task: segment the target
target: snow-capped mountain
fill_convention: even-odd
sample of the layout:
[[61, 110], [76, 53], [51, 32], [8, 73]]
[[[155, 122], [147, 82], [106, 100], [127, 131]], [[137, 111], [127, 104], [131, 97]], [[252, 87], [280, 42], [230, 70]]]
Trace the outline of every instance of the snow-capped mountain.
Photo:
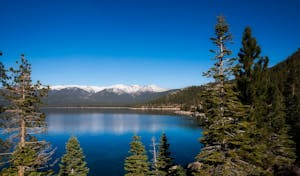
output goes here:
[[132, 85], [116, 84], [118, 85], [106, 86], [93, 86], [71, 85], [58, 85], [50, 86], [50, 90], [47, 97], [44, 102], [45, 102], [46, 106], [68, 106], [66, 107], [75, 106], [128, 106], [136, 104], [143, 103], [154, 100], [163, 96], [167, 94], [173, 90], [166, 89], [155, 85], [139, 86], [141, 85]]
[[88, 92], [92, 93], [96, 93], [105, 90], [109, 90], [115, 93], [125, 93], [132, 94], [140, 92], [163, 92], [169, 90], [155, 85], [139, 86], [141, 85], [133, 85], [115, 84], [117, 85], [107, 86], [91, 86], [73, 85], [58, 85], [50, 86], [50, 89], [53, 90], [72, 89], [76, 88], [81, 89]]

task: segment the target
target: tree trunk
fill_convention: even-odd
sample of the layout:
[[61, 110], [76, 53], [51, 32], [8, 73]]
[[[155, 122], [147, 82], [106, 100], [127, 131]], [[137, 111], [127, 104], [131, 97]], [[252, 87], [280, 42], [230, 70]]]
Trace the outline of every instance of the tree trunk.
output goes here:
[[25, 136], [26, 138], [25, 133], [25, 121], [22, 117], [21, 124], [21, 128], [20, 141], [20, 145], [21, 147], [25, 147]]
[[220, 111], [222, 119], [221, 122], [222, 122], [222, 126], [224, 126], [224, 120], [226, 119], [223, 119], [224, 115], [224, 106], [223, 108], [224, 104], [224, 60], [223, 62], [224, 54], [224, 45], [222, 37], [220, 37], [220, 47], [219, 64], [219, 78], [220, 80], [219, 85], [220, 91], [220, 95], [219, 95], [221, 100]]
[[[21, 124], [21, 128], [20, 132], [21, 130], [20, 139], [20, 146], [21, 148], [25, 147], [25, 121], [22, 117]], [[24, 176], [25, 171], [25, 167], [21, 165], [22, 166], [18, 166], [18, 176]]]
[[158, 172], [157, 167], [157, 161], [156, 146], [155, 137], [152, 137], [153, 152], [153, 163], [156, 173]]
[[24, 176], [24, 172], [25, 170], [24, 166], [18, 166], [18, 176]]
[[[20, 131], [21, 135], [20, 133], [20, 146], [21, 148], [25, 147], [26, 133], [26, 126], [25, 122], [26, 123], [24, 118], [26, 117], [21, 116], [20, 119], [21, 117]], [[22, 166], [18, 166], [18, 176], [24, 176], [25, 171], [25, 167], [21, 165]], [[22, 93], [21, 91], [22, 97], [23, 102], [25, 99], [25, 90], [24, 79], [23, 77], [22, 86]]]

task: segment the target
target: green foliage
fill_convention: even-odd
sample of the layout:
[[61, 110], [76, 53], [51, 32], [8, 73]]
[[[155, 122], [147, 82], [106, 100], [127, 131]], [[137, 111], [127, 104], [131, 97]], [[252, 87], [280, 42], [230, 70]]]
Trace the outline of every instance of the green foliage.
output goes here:
[[[45, 132], [46, 128], [45, 119], [45, 114], [40, 112], [39, 108], [42, 103], [41, 99], [47, 95], [48, 87], [42, 86], [40, 82], [33, 84], [31, 78], [31, 66], [28, 62], [22, 54], [21, 59], [21, 63], [17, 62], [19, 69], [9, 68], [9, 75], [7, 75], [7, 78], [3, 84], [5, 93], [4, 92], [5, 99], [9, 102], [8, 106], [4, 108], [5, 111], [2, 117], [3, 124], [6, 128], [14, 127], [19, 125], [19, 120], [24, 119], [26, 128], [38, 128], [42, 131], [37, 132], [28, 130], [34, 133]], [[14, 124], [11, 118], [15, 119]], [[11, 129], [7, 131], [12, 132]]]
[[148, 161], [148, 158], [144, 147], [139, 136], [133, 136], [133, 140], [130, 144], [130, 152], [129, 150], [130, 155], [125, 160], [124, 168], [126, 172], [125, 176], [148, 176], [150, 173], [150, 168], [149, 170], [150, 165]]
[[[246, 132], [251, 125], [246, 120], [247, 107], [241, 104], [238, 98], [238, 93], [234, 91], [234, 86], [231, 84], [225, 84], [224, 89], [224, 95], [222, 96], [223, 102], [219, 98], [218, 88], [208, 90], [203, 96], [211, 97], [207, 103], [210, 104], [208, 111], [206, 114], [208, 120], [203, 133], [204, 137], [200, 140], [204, 146], [199, 154], [196, 158], [201, 164], [201, 168], [193, 175], [234, 175], [235, 173], [238, 175], [247, 175], [247, 173], [252, 173], [255, 167], [250, 163], [244, 161], [242, 155], [241, 149], [250, 138]], [[219, 107], [222, 102], [223, 111], [221, 111]]]
[[31, 167], [35, 165], [36, 163], [35, 159], [37, 158], [37, 154], [35, 150], [32, 147], [26, 146], [23, 147], [19, 145], [17, 147], [12, 155], [11, 159], [12, 159], [14, 167], [15, 166], [19, 166], [21, 165], [27, 167]]
[[160, 176], [164, 176], [168, 174], [169, 169], [174, 165], [173, 160], [171, 157], [171, 152], [169, 151], [170, 143], [169, 145], [167, 137], [165, 133], [163, 133], [160, 139], [160, 144], [159, 144], [157, 160], [157, 169], [159, 173]]
[[[1, 175], [6, 176], [10, 176], [17, 175], [18, 171], [18, 167], [21, 166], [25, 167], [25, 175], [32, 176], [49, 176], [54, 174], [51, 170], [45, 171], [40, 171], [39, 168], [41, 165], [41, 160], [39, 160], [39, 150], [37, 150], [33, 147], [29, 145], [24, 146], [18, 145], [15, 149], [10, 158], [11, 162], [10, 164], [11, 166], [7, 168], [4, 168], [0, 173]], [[39, 149], [38, 146], [37, 149]]]
[[215, 57], [211, 59], [216, 62], [214, 64], [215, 66], [210, 68], [208, 71], [203, 74], [205, 76], [214, 78], [216, 82], [223, 84], [225, 80], [229, 79], [229, 75], [231, 75], [232, 71], [231, 65], [232, 65], [235, 59], [233, 58], [229, 58], [227, 57], [231, 55], [232, 51], [227, 48], [227, 45], [231, 43], [232, 39], [232, 35], [229, 30], [229, 26], [226, 21], [224, 16], [218, 16], [217, 18], [217, 22], [215, 26], [215, 37], [210, 38], [210, 39], [214, 45], [215, 43], [216, 49], [214, 50], [209, 50], [216, 55], [215, 56]]
[[37, 173], [44, 175], [45, 173], [39, 171], [44, 170], [51, 158], [52, 152], [50, 146], [46, 141], [39, 141], [35, 138], [34, 134], [42, 133], [46, 131], [47, 128], [45, 122], [45, 114], [40, 112], [39, 107], [41, 104], [41, 99], [47, 95], [47, 88], [43, 87], [40, 82], [33, 84], [31, 78], [31, 66], [26, 59], [24, 55], [21, 55], [21, 61], [17, 62], [18, 68], [11, 68], [8, 70], [4, 70], [1, 80], [3, 85], [3, 95], [8, 104], [7, 106], [3, 107], [3, 113], [1, 113], [1, 120], [3, 132], [6, 132], [10, 143], [12, 148], [8, 150], [10, 151], [14, 150], [13, 154], [7, 159], [8, 165], [7, 171], [12, 171], [17, 169], [19, 175], [27, 175]]
[[258, 45], [256, 40], [252, 35], [251, 29], [250, 27], [246, 27], [242, 38], [242, 49], [241, 47], [239, 54], [238, 52], [239, 60], [238, 58], [239, 63], [236, 67], [235, 73], [237, 84], [237, 86], [241, 93], [241, 98], [240, 96], [241, 101], [245, 104], [251, 104], [255, 95], [255, 86], [258, 86], [254, 84], [253, 84], [255, 77], [253, 77], [255, 64], [258, 60], [263, 61], [264, 58], [260, 57], [261, 49]]
[[[0, 172], [1, 176], [16, 176], [18, 174], [17, 169], [18, 168], [14, 168], [10, 167], [12, 168], [5, 168]], [[54, 174], [51, 172], [44, 172], [30, 171], [30, 172], [25, 175], [28, 176], [51, 176]]]
[[59, 173], [58, 175], [61, 176], [85, 176], [88, 174], [89, 170], [90, 169], [86, 166], [87, 164], [85, 161], [85, 157], [82, 149], [80, 146], [80, 144], [76, 137], [71, 137], [66, 144], [66, 154], [62, 156]]
[[207, 109], [206, 115], [208, 120], [207, 120], [201, 141], [204, 146], [199, 154], [196, 158], [200, 163], [199, 169], [195, 170], [193, 174], [196, 175], [246, 175], [251, 174], [255, 167], [250, 163], [243, 161], [240, 149], [248, 139], [245, 132], [248, 130], [249, 125], [246, 120], [247, 106], [244, 106], [239, 100], [239, 92], [235, 91], [235, 85], [229, 82], [225, 83], [225, 81], [229, 79], [233, 71], [234, 67], [232, 66], [234, 59], [227, 58], [231, 52], [226, 46], [227, 43], [231, 41], [231, 36], [228, 25], [223, 17], [218, 17], [216, 26], [215, 27], [215, 31], [216, 37], [211, 39], [218, 49], [213, 51], [216, 55], [214, 59], [215, 61], [214, 65], [205, 75], [214, 78], [216, 83], [206, 89], [202, 94], [202, 96], [205, 101]]
[[275, 83], [284, 97], [284, 104], [286, 108], [285, 110], [286, 116], [286, 121], [290, 128], [289, 133], [292, 137], [292, 139], [296, 142], [296, 146], [297, 160], [299, 166], [300, 164], [300, 49], [299, 49], [284, 61], [278, 64], [270, 69], [270, 76], [273, 83]]
[[[0, 82], [3, 83], [6, 78], [7, 78], [6, 73], [5, 67], [1, 61], [0, 62]], [[0, 56], [2, 56], [2, 52], [0, 50]]]
[[239, 91], [241, 92], [240, 99], [246, 105], [250, 106], [250, 111], [248, 114], [247, 122], [252, 125], [246, 133], [250, 140], [247, 141], [247, 145], [241, 147], [241, 153], [244, 161], [248, 162], [256, 166], [255, 174], [260, 175], [271, 175], [275, 174], [280, 170], [290, 167], [293, 163], [295, 158], [294, 153], [293, 143], [287, 133], [288, 127], [286, 124], [286, 115], [284, 111], [284, 100], [282, 95], [277, 86], [270, 79], [268, 68], [268, 57], [260, 57], [261, 50], [251, 32], [251, 30], [248, 26], [245, 30], [242, 43], [242, 47], [239, 54], [239, 63], [236, 68], [236, 79]]
[[268, 90], [269, 94], [264, 94], [265, 96], [261, 96], [262, 99], [255, 100], [255, 103], [253, 103], [252, 111], [253, 112], [249, 113], [250, 119], [249, 121], [255, 124], [252, 129], [250, 136], [254, 137], [249, 142], [249, 146], [246, 151], [249, 153], [245, 153], [244, 158], [251, 163], [255, 164], [260, 170], [260, 174], [267, 175], [273, 175], [278, 170], [282, 170], [289, 167], [293, 164], [294, 160], [294, 152], [293, 143], [290, 138], [287, 134], [287, 127], [285, 123], [285, 119], [284, 106], [282, 103], [282, 97], [275, 87], [271, 88], [271, 86]]
[[[285, 60], [271, 68], [270, 70], [270, 74], [272, 81], [278, 85], [279, 89], [281, 92], [288, 91], [291, 93], [289, 94], [297, 95], [299, 98], [300, 94], [300, 47], [299, 49]], [[290, 90], [286, 90], [287, 87]]]
[[204, 90], [204, 86], [193, 86], [172, 92], [156, 100], [150, 102], [144, 105], [151, 107], [165, 107], [169, 106], [174, 107], [178, 107], [182, 109], [183, 110], [191, 110], [191, 107], [194, 106], [200, 105], [201, 103], [202, 102], [200, 93]]
[[[6, 139], [1, 139], [0, 137], [0, 154], [3, 154], [3, 155], [0, 155], [0, 167], [4, 165], [5, 164], [9, 157], [9, 155], [5, 155], [3, 153], [8, 153], [10, 148], [10, 144], [11, 145], [9, 141]], [[0, 127], [1, 129], [1, 125], [0, 123]]]

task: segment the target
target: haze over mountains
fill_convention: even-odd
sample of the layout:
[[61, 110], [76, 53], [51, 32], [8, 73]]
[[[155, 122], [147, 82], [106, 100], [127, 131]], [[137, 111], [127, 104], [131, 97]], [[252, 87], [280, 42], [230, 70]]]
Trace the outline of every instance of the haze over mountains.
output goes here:
[[50, 86], [50, 90], [47, 97], [44, 101], [46, 106], [53, 107], [75, 107], [98, 106], [129, 106], [154, 100], [163, 96], [174, 90], [165, 89], [155, 85], [139, 86], [141, 85], [132, 85], [116, 84], [118, 85], [106, 86], [93, 86], [71, 85], [58, 85]]

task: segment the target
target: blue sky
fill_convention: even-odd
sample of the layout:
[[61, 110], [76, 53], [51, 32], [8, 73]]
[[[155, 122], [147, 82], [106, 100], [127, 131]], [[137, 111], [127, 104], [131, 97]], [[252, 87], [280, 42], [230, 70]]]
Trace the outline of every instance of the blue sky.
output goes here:
[[298, 9], [300, 5], [300, 1], [296, 0], [198, 0], [80, 0], [0, 0], [0, 50], [5, 54], [0, 58], [6, 65], [12, 65], [15, 60], [19, 58], [20, 53], [25, 53], [33, 68], [33, 80], [40, 80], [45, 84], [51, 84], [110, 85], [119, 83], [144, 85], [153, 84], [168, 88], [179, 88], [187, 86], [203, 84], [209, 80], [202, 76], [202, 72], [206, 71], [213, 63], [210, 59], [214, 56], [208, 51], [214, 47], [209, 39], [214, 33], [214, 25], [216, 21], [216, 16], [222, 14], [226, 17], [234, 37], [234, 44], [230, 46], [236, 56], [240, 47], [242, 32], [247, 25], [251, 26], [254, 34], [258, 41], [263, 51], [262, 55], [269, 56], [271, 66], [283, 60], [297, 50], [300, 46], [300, 13]]

